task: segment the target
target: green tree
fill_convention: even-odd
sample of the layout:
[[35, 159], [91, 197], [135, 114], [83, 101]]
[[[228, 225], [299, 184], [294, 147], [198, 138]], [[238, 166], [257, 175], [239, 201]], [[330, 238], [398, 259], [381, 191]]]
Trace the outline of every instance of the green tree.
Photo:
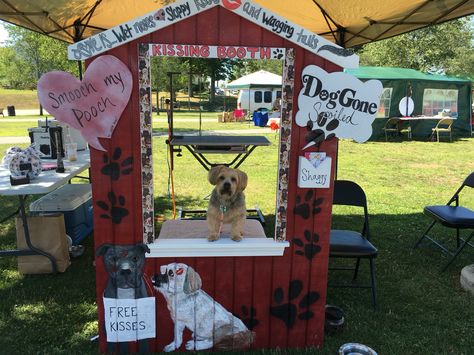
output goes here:
[[[188, 58], [184, 59], [192, 73], [196, 73], [202, 76], [209, 78], [209, 100], [212, 106], [215, 102], [215, 97], [216, 81], [220, 80], [224, 80], [230, 77], [233, 67], [236, 61], [234, 60], [228, 59], [206, 58], [208, 59], [200, 58]], [[192, 83], [191, 76], [189, 79], [189, 96], [193, 96], [191, 81]]]
[[473, 41], [474, 32], [469, 19], [464, 18], [410, 32], [388, 39], [364, 45], [358, 52], [361, 65], [370, 66], [389, 66], [409, 68], [425, 72], [430, 70], [443, 71], [447, 74], [452, 74], [466, 76], [472, 76], [474, 54]]
[[13, 25], [6, 25], [5, 28], [9, 35], [9, 39], [4, 50], [0, 51], [0, 73], [1, 81], [4, 86], [19, 89], [32, 89], [36, 88], [37, 82], [41, 75], [49, 71], [56, 70], [61, 70], [70, 72], [76, 75], [78, 74], [77, 62], [67, 60], [67, 44], [38, 33]]
[[170, 92], [170, 77], [169, 73], [181, 73], [178, 75], [172, 75], [173, 93], [175, 98], [177, 90], [183, 90], [186, 86], [186, 78], [185, 74], [189, 71], [187, 66], [179, 58], [169, 57], [151, 57], [151, 80], [152, 90], [156, 90], [156, 97], [157, 101], [155, 105], [158, 109], [160, 105], [159, 91]]
[[278, 75], [282, 75], [282, 68], [283, 64], [281, 60], [269, 59], [270, 60], [266, 59], [262, 60], [246, 60], [238, 61], [234, 67], [230, 79], [234, 80], [242, 76], [247, 75], [260, 70], [264, 70]]

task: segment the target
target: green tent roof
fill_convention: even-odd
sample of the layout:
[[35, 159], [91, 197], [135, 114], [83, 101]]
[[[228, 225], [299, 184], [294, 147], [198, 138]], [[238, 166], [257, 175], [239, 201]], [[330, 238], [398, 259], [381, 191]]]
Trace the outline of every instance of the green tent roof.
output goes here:
[[380, 80], [403, 79], [416, 80], [439, 81], [470, 83], [470, 80], [461, 78], [435, 74], [427, 74], [411, 69], [391, 67], [376, 67], [362, 66], [357, 69], [346, 69], [343, 71], [360, 79], [376, 79]]

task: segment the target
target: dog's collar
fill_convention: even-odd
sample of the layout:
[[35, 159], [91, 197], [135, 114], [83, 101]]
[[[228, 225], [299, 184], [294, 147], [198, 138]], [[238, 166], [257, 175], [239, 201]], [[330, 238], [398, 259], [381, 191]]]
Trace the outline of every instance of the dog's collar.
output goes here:
[[221, 203], [219, 208], [221, 213], [224, 214], [225, 214], [227, 210], [227, 206], [223, 204], [222, 205]]

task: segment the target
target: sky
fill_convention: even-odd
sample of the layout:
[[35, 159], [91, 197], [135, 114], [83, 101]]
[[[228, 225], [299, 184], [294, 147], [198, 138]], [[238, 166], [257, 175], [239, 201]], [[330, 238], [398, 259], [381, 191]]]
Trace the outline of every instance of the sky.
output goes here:
[[6, 31], [3, 26], [3, 22], [1, 20], [0, 22], [0, 45], [4, 43], [3, 42], [7, 39], [8, 35]]

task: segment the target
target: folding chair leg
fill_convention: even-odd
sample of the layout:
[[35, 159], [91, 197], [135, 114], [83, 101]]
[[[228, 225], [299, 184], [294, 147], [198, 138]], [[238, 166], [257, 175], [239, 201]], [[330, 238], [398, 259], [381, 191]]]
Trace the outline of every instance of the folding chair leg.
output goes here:
[[376, 286], [375, 267], [374, 263], [373, 258], [371, 258], [369, 259], [370, 265], [371, 280], [372, 296], [372, 301], [374, 309], [377, 310], [378, 308], [377, 301]]
[[448, 261], [445, 265], [441, 270], [440, 272], [444, 272], [454, 260], [457, 257], [467, 244], [469, 244], [470, 239], [474, 236], [474, 231], [473, 231], [460, 247], [456, 250]]
[[356, 265], [354, 270], [353, 281], [355, 281], [358, 275], [359, 268], [360, 264], [360, 258], [357, 258]]
[[433, 227], [436, 223], [436, 221], [433, 221], [429, 226], [426, 231], [422, 234], [421, 238], [419, 238], [413, 247], [413, 249], [416, 249], [427, 234]]

